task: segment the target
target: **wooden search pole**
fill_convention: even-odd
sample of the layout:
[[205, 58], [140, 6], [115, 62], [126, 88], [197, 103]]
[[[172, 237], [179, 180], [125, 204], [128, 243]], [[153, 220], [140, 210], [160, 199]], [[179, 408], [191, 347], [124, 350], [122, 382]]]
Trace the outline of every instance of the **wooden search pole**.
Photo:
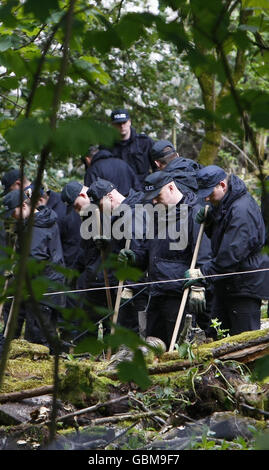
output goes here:
[[[103, 272], [106, 290], [106, 292], [107, 304], [110, 311], [114, 310], [113, 309], [112, 301], [111, 297], [111, 293], [109, 287], [110, 287], [109, 282], [107, 271], [105, 267], [103, 267]], [[96, 218], [97, 224], [97, 231], [98, 235], [101, 235], [101, 230], [100, 215], [100, 211], [98, 207], [95, 211]], [[105, 258], [105, 254], [103, 249], [101, 249], [101, 255], [102, 261], [104, 264]]]
[[[169, 349], [169, 352], [173, 351], [177, 337], [182, 318], [186, 304], [190, 288], [189, 287], [184, 290], [179, 310], [172, 337]], [[200, 227], [192, 259], [190, 269], [194, 269], [195, 267], [202, 238], [204, 230], [204, 227], [205, 223], [203, 222]], [[205, 205], [205, 218], [207, 213], [209, 205]]]
[[[120, 280], [118, 285], [116, 301], [115, 303], [113, 319], [112, 320], [113, 324], [116, 324], [117, 322], [120, 305], [122, 289], [123, 289], [123, 280]], [[131, 240], [126, 240], [125, 247], [126, 250], [130, 248], [130, 246]], [[114, 334], [114, 327], [112, 326], [111, 330], [111, 334]]]

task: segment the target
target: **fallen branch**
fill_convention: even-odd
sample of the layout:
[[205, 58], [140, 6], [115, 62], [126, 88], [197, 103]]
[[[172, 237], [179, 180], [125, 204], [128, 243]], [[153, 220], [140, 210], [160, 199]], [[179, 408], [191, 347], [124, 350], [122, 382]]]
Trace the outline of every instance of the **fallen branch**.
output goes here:
[[49, 385], [47, 386], [39, 387], [37, 388], [24, 390], [16, 392], [12, 392], [3, 394], [0, 394], [0, 403], [10, 402], [14, 402], [20, 401], [24, 399], [47, 394], [52, 394], [54, 389], [53, 385]]
[[[89, 407], [73, 412], [57, 418], [56, 421], [62, 421], [66, 419], [81, 415], [83, 414], [92, 412], [97, 410], [100, 408], [108, 406], [129, 398], [128, 394], [102, 403], [98, 403], [90, 407]], [[45, 422], [48, 423], [48, 421]]]
[[[229, 338], [229, 341], [226, 341], [215, 348], [213, 347], [211, 351], [213, 357], [216, 358], [224, 357], [228, 354], [245, 350], [249, 348], [253, 348], [257, 347], [257, 350], [264, 348], [265, 349], [269, 347], [269, 333], [265, 330], [261, 330], [261, 335], [258, 337], [251, 338], [244, 340], [244, 333], [242, 333], [242, 341], [239, 340], [240, 335], [233, 336]], [[257, 333], [258, 332], [252, 332]]]
[[94, 419], [91, 421], [91, 425], [96, 425], [108, 423], [118, 423], [116, 422], [139, 420], [145, 418], [157, 416], [155, 411], [149, 411], [147, 412], [139, 413], [133, 414], [135, 413], [129, 414], [128, 413], [124, 414], [115, 416], [111, 416], [102, 418], [98, 418]]
[[263, 415], [269, 417], [269, 412], [265, 411], [261, 409], [258, 409], [249, 405], [248, 405], [245, 403], [240, 403], [240, 407], [241, 406], [247, 409], [254, 411]]

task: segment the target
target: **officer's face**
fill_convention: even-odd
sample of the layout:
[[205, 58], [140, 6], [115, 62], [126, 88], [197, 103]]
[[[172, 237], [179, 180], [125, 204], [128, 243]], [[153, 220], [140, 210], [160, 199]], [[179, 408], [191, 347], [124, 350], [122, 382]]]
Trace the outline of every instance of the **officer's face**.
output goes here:
[[131, 134], [131, 121], [130, 119], [126, 121], [121, 123], [114, 123], [113, 126], [117, 128], [121, 136], [121, 140], [128, 140]]
[[162, 188], [158, 196], [156, 196], [153, 200], [153, 204], [162, 204], [166, 206], [171, 205], [177, 204], [181, 200], [183, 196], [181, 192], [175, 187], [174, 183], [169, 183], [162, 187]]
[[206, 201], [211, 203], [212, 205], [217, 206], [223, 198], [226, 192], [226, 186], [227, 185], [221, 184], [225, 182], [220, 182], [214, 189], [211, 194], [207, 197], [205, 199]]
[[80, 211], [85, 209], [86, 207], [90, 205], [90, 201], [87, 195], [83, 193], [81, 193], [75, 200], [73, 206], [75, 210], [75, 211], [79, 213]]
[[23, 202], [22, 207], [21, 209], [20, 206], [19, 206], [15, 208], [12, 214], [12, 217], [17, 220], [21, 219], [19, 218], [25, 219], [29, 217], [30, 216], [31, 208], [28, 204], [24, 203]]

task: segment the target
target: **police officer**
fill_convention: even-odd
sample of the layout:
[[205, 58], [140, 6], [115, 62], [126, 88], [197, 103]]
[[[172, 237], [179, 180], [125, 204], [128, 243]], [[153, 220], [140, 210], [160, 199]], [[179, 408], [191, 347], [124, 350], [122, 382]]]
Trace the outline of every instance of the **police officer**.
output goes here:
[[[180, 191], [175, 183], [172, 175], [163, 171], [158, 171], [148, 176], [145, 181], [145, 202], [152, 202], [161, 209], [157, 222], [153, 213], [152, 226], [154, 226], [154, 237], [148, 237], [144, 244], [144, 250], [134, 254], [134, 263], [148, 270], [149, 281], [153, 281], [150, 287], [150, 299], [147, 311], [147, 336], [159, 337], [165, 343], [168, 350], [171, 341], [183, 293], [183, 281], [173, 281], [177, 279], [182, 279], [187, 267], [191, 264], [192, 257], [197, 238], [199, 227], [194, 221], [193, 214], [193, 208], [198, 198], [193, 193]], [[204, 311], [206, 307], [205, 289], [202, 285], [191, 291], [190, 305], [196, 307], [196, 311]], [[208, 242], [203, 238], [197, 262], [199, 266], [210, 257]], [[173, 208], [174, 220], [171, 219], [171, 212]], [[169, 219], [172, 224], [169, 231]], [[158, 232], [160, 222], [162, 230]], [[185, 322], [183, 318], [180, 330]], [[186, 308], [184, 314], [188, 313], [188, 308]]]
[[255, 201], [248, 191], [243, 181], [234, 174], [229, 175], [221, 168], [215, 165], [209, 165], [198, 171], [197, 176], [200, 196], [210, 203], [211, 209], [205, 219], [203, 208], [197, 215], [197, 219], [200, 223], [205, 220], [205, 228], [207, 235], [211, 238], [212, 258], [198, 269], [188, 270], [185, 275], [189, 280], [186, 285], [194, 285], [197, 279], [201, 280], [205, 276], [214, 276], [209, 279], [214, 283], [214, 295], [212, 311], [212, 316], [218, 318], [222, 323], [222, 328], [228, 329], [231, 336], [246, 331], [260, 329], [261, 299], [269, 299], [269, 283], [264, 272], [255, 272], [241, 275], [237, 274], [233, 275], [213, 277], [217, 274], [234, 273], [256, 270], [263, 268], [263, 259], [261, 251], [265, 241], [265, 228], [260, 209]]
[[1, 180], [1, 182], [4, 188], [3, 196], [7, 194], [9, 192], [16, 189], [20, 189], [23, 183], [23, 189], [31, 184], [26, 175], [24, 175], [23, 182], [22, 184], [21, 180], [21, 170], [17, 168], [10, 170], [4, 174]]
[[[266, 235], [266, 242], [265, 242], [267, 257], [267, 263], [268, 265], [269, 253], [269, 175], [265, 180], [265, 191], [263, 195], [262, 194], [261, 205], [261, 209], [265, 225]], [[268, 319], [269, 317], [269, 303], [268, 301], [267, 313]]]
[[[57, 217], [55, 213], [47, 207], [42, 207], [39, 209], [34, 209], [34, 218], [30, 252], [30, 256], [36, 260], [48, 262], [44, 267], [43, 275], [50, 281], [49, 291], [54, 291], [58, 285], [64, 283], [64, 276], [53, 268], [54, 265], [64, 266], [64, 262], [59, 230], [57, 223]], [[55, 341], [57, 334], [56, 328], [58, 320], [57, 307], [65, 305], [65, 298], [61, 295], [51, 295], [45, 296], [38, 302], [39, 310], [38, 314], [29, 301], [25, 302], [23, 307], [26, 313], [25, 339], [32, 342], [49, 346], [51, 354], [55, 352], [53, 340]], [[20, 190], [13, 190], [6, 195], [3, 202], [6, 210], [6, 217], [12, 217], [18, 221], [22, 217], [26, 224], [31, 212], [31, 200], [23, 192], [23, 200], [21, 206], [21, 195]], [[20, 245], [17, 249], [21, 250]]]
[[[112, 226], [111, 235], [113, 239], [113, 249], [114, 253], [118, 253], [126, 245], [126, 241], [130, 239], [130, 250], [139, 251], [141, 240], [145, 239], [146, 234], [145, 215], [139, 211], [135, 211], [137, 207], [142, 205], [144, 200], [144, 195], [143, 191], [137, 192], [131, 189], [126, 197], [118, 191], [117, 187], [112, 187], [111, 182], [100, 178], [90, 186], [88, 193], [94, 203], [99, 205], [104, 219], [106, 215], [111, 218], [111, 224]], [[145, 323], [144, 313], [148, 298], [147, 288], [132, 287], [130, 290], [125, 288], [124, 292], [130, 292], [129, 299], [135, 294], [134, 301], [128, 301], [126, 308], [122, 306], [119, 312], [118, 321], [119, 324], [140, 333], [144, 337]], [[124, 223], [124, 232], [120, 232], [121, 226], [118, 227], [118, 231], [113, 229], [120, 220]], [[105, 245], [111, 241], [105, 239], [104, 249], [106, 249]], [[128, 280], [126, 283], [128, 289]]]
[[[95, 237], [94, 229], [91, 237], [89, 236], [87, 222], [88, 217], [92, 217], [94, 223], [96, 228], [95, 215], [91, 213], [91, 199], [88, 193], [89, 188], [78, 181], [71, 181], [64, 186], [61, 194], [62, 200], [66, 203], [69, 208], [74, 208], [75, 211], [80, 214], [82, 219], [80, 245], [78, 248], [78, 255], [74, 267], [79, 272], [79, 276], [76, 282], [76, 289], [97, 289], [76, 294], [77, 304], [87, 312], [88, 319], [92, 324], [92, 330], [88, 334], [96, 336], [99, 323], [103, 316], [100, 313], [100, 307], [105, 310], [108, 306], [105, 291], [97, 288], [105, 287], [105, 283], [104, 272], [102, 268], [102, 257], [94, 239]], [[113, 274], [109, 271], [108, 276], [109, 285], [114, 287], [119, 282]], [[115, 300], [115, 289], [111, 289], [110, 293], [113, 304]], [[109, 330], [108, 320], [103, 323], [105, 331]], [[115, 186], [110, 183], [110, 187], [112, 190]]]
[[142, 186], [136, 174], [130, 165], [123, 160], [115, 156], [108, 150], [96, 147], [90, 147], [83, 159], [85, 163], [86, 171], [84, 179], [84, 185], [88, 187], [99, 178], [112, 182], [121, 194], [128, 195], [130, 189], [132, 188], [136, 191], [142, 190]]
[[164, 170], [167, 172], [174, 172], [175, 170], [179, 170], [186, 171], [191, 170], [198, 171], [201, 167], [201, 165], [195, 161], [191, 159], [180, 156], [176, 150], [171, 142], [167, 140], [160, 140], [155, 142], [154, 141], [151, 151], [151, 159], [159, 170]]
[[[198, 186], [196, 175], [197, 171], [202, 168], [202, 165], [191, 159], [180, 156], [170, 141], [166, 140], [159, 140], [154, 143], [151, 152], [151, 159], [159, 170], [163, 170], [171, 174], [172, 172], [175, 182], [179, 181], [180, 187], [191, 191], [197, 194]], [[200, 205], [205, 205], [204, 200], [197, 198]]]
[[[40, 198], [38, 202], [40, 206], [45, 205], [53, 210], [57, 215], [57, 223], [58, 223], [64, 256], [65, 266], [70, 268], [73, 266], [77, 252], [77, 248], [80, 238], [80, 219], [74, 210], [70, 210], [67, 214], [67, 209], [61, 198], [60, 194], [50, 189], [46, 190], [42, 187], [40, 190]], [[28, 195], [30, 198], [34, 188], [34, 182], [31, 182], [25, 174], [24, 176], [23, 183], [21, 181], [21, 169], [13, 169], [4, 174], [1, 181], [4, 188], [4, 195], [11, 191], [20, 189], [21, 184], [23, 184], [23, 189]]]
[[131, 119], [129, 113], [126, 109], [114, 109], [111, 114], [111, 121], [113, 126], [118, 129], [120, 135], [120, 139], [111, 150], [114, 156], [119, 157], [131, 166], [138, 177], [141, 184], [143, 184], [145, 178], [152, 170], [155, 170], [154, 166], [151, 161], [150, 155], [150, 151], [153, 143], [151, 138], [144, 134], [137, 134], [135, 129], [131, 126]]
[[50, 189], [46, 190], [48, 191], [43, 190], [40, 198], [37, 204], [41, 206], [43, 205], [48, 207], [54, 211], [57, 215], [57, 222], [59, 226], [61, 240], [65, 264], [66, 268], [71, 268], [74, 266], [78, 250], [78, 246], [80, 242], [80, 227], [81, 219], [74, 209], [67, 210], [67, 207], [61, 199], [61, 194]]

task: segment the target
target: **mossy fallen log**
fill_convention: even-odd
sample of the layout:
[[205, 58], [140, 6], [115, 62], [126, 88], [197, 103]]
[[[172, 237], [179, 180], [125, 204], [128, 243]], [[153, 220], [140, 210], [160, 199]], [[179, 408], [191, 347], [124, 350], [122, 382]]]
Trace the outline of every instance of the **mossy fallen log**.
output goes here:
[[196, 364], [202, 363], [202, 362], [211, 358], [223, 360], [228, 359], [236, 359], [240, 357], [241, 362], [247, 363], [259, 357], [265, 356], [269, 354], [269, 329], [265, 329], [263, 330], [251, 331], [228, 337], [209, 343], [205, 343], [194, 347], [193, 350], [195, 358], [193, 361], [187, 361], [183, 362], [179, 360], [179, 356], [177, 351], [165, 353], [159, 358], [160, 364], [159, 363], [156, 368], [151, 368], [151, 373], [155, 373], [159, 369], [161, 374], [165, 363], [167, 366], [168, 370], [176, 370], [177, 364], [180, 369]]
[[[189, 369], [204, 363], [211, 359], [230, 360], [236, 360], [247, 363], [254, 360], [258, 357], [269, 355], [269, 329], [256, 331], [247, 332], [234, 336], [225, 338], [208, 344], [192, 345], [194, 356], [192, 361], [180, 358], [178, 352], [166, 353], [154, 358], [146, 359], [149, 377], [160, 375], [160, 379], [169, 373], [173, 382], [175, 373], [183, 374]], [[61, 359], [60, 364], [60, 396], [64, 401], [69, 402], [79, 407], [84, 407], [100, 401], [108, 400], [113, 396], [126, 393], [127, 385], [120, 382], [117, 369], [113, 371], [107, 371], [108, 361], [96, 361], [88, 359], [73, 361]], [[35, 389], [53, 385], [53, 357], [49, 355], [48, 349], [43, 346], [35, 345], [23, 340], [13, 340], [11, 348], [4, 382], [0, 393], [5, 394]]]

